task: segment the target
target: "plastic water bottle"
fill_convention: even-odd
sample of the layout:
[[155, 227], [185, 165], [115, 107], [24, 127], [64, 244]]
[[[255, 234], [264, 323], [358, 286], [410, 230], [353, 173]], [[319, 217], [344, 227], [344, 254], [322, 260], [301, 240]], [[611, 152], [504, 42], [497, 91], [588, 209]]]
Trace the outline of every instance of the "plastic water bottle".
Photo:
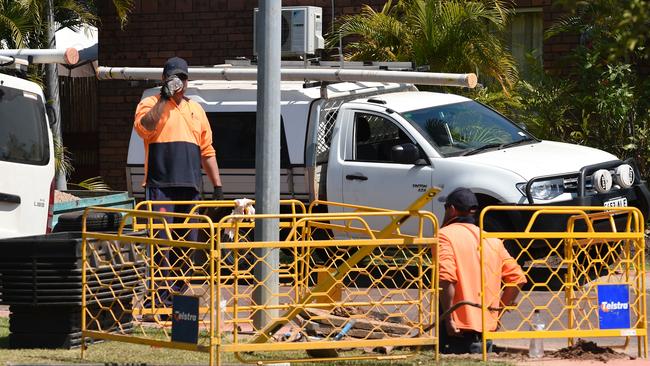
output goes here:
[[[529, 353], [529, 357], [534, 358], [539, 358], [543, 357], [544, 353], [543, 339], [537, 338], [533, 338], [530, 340]], [[545, 329], [544, 319], [536, 308], [532, 317], [531, 322], [531, 330], [536, 331], [541, 331]]]
[[168, 87], [172, 95], [179, 91], [179, 90], [183, 88], [183, 82], [178, 76], [174, 75], [173, 75], [168, 78]]

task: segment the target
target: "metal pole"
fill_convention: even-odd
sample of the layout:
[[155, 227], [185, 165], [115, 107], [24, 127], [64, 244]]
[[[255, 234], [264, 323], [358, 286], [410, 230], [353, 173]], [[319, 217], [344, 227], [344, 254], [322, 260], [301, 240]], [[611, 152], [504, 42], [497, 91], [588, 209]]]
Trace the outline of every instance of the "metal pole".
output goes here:
[[[63, 143], [62, 137], [61, 120], [59, 90], [57, 64], [49, 63], [45, 65], [46, 81], [46, 97], [50, 105], [53, 109], [53, 113], [55, 120], [52, 126], [53, 137], [58, 140], [61, 147]], [[56, 30], [54, 18], [53, 0], [46, 0], [47, 26], [48, 48], [55, 48], [55, 32]], [[56, 175], [56, 189], [61, 190], [67, 190], [67, 185], [65, 173], [57, 170]]]
[[14, 68], [19, 69], [22, 67], [26, 67], [30, 64], [26, 60], [9, 56], [4, 56], [0, 54], [0, 63], [4, 64], [6, 64], [2, 66], [16, 67]]
[[[338, 49], [338, 55], [340, 68], [344, 68], [345, 62], [342, 49], [342, 39], [340, 31], [338, 31], [338, 38], [339, 42]], [[331, 32], [335, 32], [335, 0], [332, 0], [331, 7], [332, 14], [330, 15], [332, 16], [331, 23]]]
[[[256, 144], [256, 209], [263, 214], [279, 214], [280, 184], [280, 110], [281, 96], [280, 92], [281, 74], [281, 0], [259, 0], [259, 17], [262, 21], [262, 26], [257, 28], [257, 44], [261, 46], [258, 53], [257, 95]], [[278, 305], [279, 281], [279, 249], [263, 248], [255, 250], [259, 260], [254, 269], [254, 274], [257, 284], [253, 297], [255, 304], [262, 306]], [[279, 237], [278, 219], [256, 220], [255, 241], [277, 241]], [[277, 310], [263, 310], [254, 313], [254, 325], [256, 329], [262, 329], [278, 316]]]
[[79, 60], [79, 53], [77, 49], [73, 48], [69, 48], [65, 49], [0, 49], [0, 56], [8, 56], [26, 60], [33, 64], [40, 64], [55, 63], [75, 65]]
[[[474, 88], [477, 84], [477, 77], [474, 73], [462, 74], [403, 71], [369, 70], [348, 68], [344, 69], [336, 68], [286, 68], [280, 70], [282, 81], [295, 81], [316, 80], [336, 82], [382, 82], [409, 83], [419, 85], [428, 85], [451, 86]], [[223, 67], [219, 68], [188, 68], [193, 80], [223, 80], [232, 81], [259, 80], [258, 69], [251, 67], [244, 68], [230, 67]], [[97, 77], [101, 80], [158, 80], [163, 68], [113, 67], [100, 66], [97, 70]]]

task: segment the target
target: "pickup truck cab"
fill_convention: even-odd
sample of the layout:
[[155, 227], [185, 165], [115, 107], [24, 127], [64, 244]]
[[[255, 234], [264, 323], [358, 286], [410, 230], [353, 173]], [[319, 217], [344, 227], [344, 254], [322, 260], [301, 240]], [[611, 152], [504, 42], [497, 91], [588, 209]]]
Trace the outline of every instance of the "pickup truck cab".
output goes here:
[[[418, 91], [414, 85], [397, 83], [349, 82], [310, 87], [300, 82], [282, 82], [281, 197], [307, 201], [319, 198], [346, 203], [402, 210], [430, 186], [442, 187], [441, 197], [463, 185], [476, 193], [482, 206], [497, 204], [540, 204], [594, 206], [636, 206], [647, 216], [649, 208], [650, 194], [633, 161], [622, 161], [612, 154], [589, 147], [537, 139], [524, 129], [485, 105], [459, 95]], [[186, 95], [203, 106], [211, 123], [226, 198], [254, 197], [255, 177], [255, 138], [256, 82], [190, 81]], [[135, 196], [143, 197], [142, 182], [144, 159], [142, 140], [133, 131], [128, 155], [127, 178], [130, 190]], [[432, 200], [428, 208], [442, 220], [444, 210], [441, 198]], [[494, 221], [491, 225], [506, 228], [518, 225], [516, 216]], [[143, 98], [159, 92], [158, 87], [145, 91]], [[204, 193], [212, 190], [211, 184], [204, 178]]]
[[13, 237], [44, 234], [49, 228], [54, 197], [54, 183], [55, 167], [53, 141], [48, 122], [43, 93], [37, 84], [20, 78], [0, 73], [0, 170], [3, 176], [0, 180], [0, 239]]

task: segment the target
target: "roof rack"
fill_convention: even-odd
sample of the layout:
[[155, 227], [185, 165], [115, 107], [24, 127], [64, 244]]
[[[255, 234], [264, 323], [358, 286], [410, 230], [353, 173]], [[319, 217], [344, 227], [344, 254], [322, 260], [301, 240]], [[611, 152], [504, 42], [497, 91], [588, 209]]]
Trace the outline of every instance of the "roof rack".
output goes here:
[[[401, 71], [415, 71], [416, 69], [414, 62], [389, 62], [367, 61], [346, 61], [342, 62], [338, 61], [321, 61], [317, 59], [308, 59], [304, 61], [291, 61], [285, 60], [281, 61], [281, 68], [332, 68], [374, 70]], [[225, 64], [217, 66], [224, 66], [229, 65], [233, 67], [255, 67], [257, 66], [256, 62], [249, 59], [238, 58], [238, 59], [225, 60]]]

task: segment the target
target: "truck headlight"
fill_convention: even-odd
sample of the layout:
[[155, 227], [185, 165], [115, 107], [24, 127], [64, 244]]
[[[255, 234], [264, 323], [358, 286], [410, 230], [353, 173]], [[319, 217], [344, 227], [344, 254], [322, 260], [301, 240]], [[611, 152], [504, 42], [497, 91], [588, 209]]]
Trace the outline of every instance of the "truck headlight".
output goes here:
[[610, 191], [612, 187], [613, 182], [612, 175], [608, 170], [604, 169], [600, 169], [593, 173], [592, 178], [592, 184], [595, 190], [600, 193], [605, 193]]
[[[559, 178], [550, 180], [534, 182], [531, 186], [531, 194], [533, 199], [548, 200], [555, 198], [564, 193], [564, 179]], [[527, 196], [526, 189], [527, 183], [518, 183], [516, 186], [523, 195]]]
[[616, 183], [622, 188], [630, 188], [633, 184], [635, 179], [635, 175], [634, 170], [629, 164], [622, 164], [616, 168], [614, 178]]

